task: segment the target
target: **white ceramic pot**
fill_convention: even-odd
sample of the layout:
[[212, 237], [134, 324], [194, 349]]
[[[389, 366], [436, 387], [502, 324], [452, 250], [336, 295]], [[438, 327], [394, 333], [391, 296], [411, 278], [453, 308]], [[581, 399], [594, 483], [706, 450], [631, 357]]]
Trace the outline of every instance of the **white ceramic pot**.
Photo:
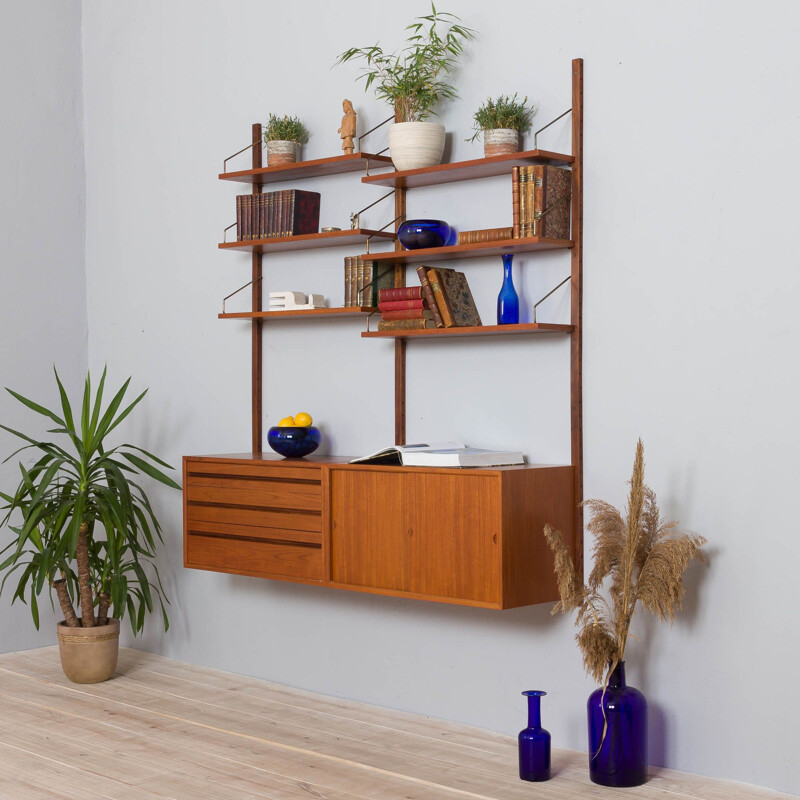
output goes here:
[[519, 152], [519, 131], [512, 129], [489, 129], [483, 131], [484, 147], [484, 155], [487, 157]]
[[402, 171], [416, 169], [438, 165], [441, 161], [445, 143], [445, 126], [439, 123], [413, 121], [409, 122], [395, 123], [390, 127], [388, 135], [390, 154], [396, 169]]
[[299, 146], [296, 142], [287, 140], [272, 140], [267, 142], [267, 156], [268, 166], [274, 166], [282, 164], [295, 163], [297, 160]]

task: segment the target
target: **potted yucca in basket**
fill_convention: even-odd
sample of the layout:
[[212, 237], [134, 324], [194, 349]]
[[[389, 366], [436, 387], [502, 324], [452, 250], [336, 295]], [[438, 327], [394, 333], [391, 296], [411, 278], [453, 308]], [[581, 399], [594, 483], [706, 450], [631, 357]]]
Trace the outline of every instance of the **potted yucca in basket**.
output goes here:
[[643, 444], [638, 441], [625, 517], [615, 507], [601, 500], [585, 501], [592, 515], [587, 529], [594, 535], [593, 566], [587, 583], [577, 574], [570, 554], [560, 532], [547, 525], [544, 533], [554, 553], [560, 599], [552, 613], [576, 611], [577, 638], [586, 672], [603, 686], [593, 692], [588, 701], [590, 776], [595, 783], [612, 786], [635, 786], [645, 782], [647, 773], [647, 703], [642, 693], [626, 684], [624, 658], [634, 612], [639, 605], [662, 621], [672, 622], [681, 607], [684, 593], [683, 576], [693, 559], [705, 560], [701, 549], [707, 540], [701, 536], [676, 532], [676, 523], [661, 519], [655, 493], [644, 482]]

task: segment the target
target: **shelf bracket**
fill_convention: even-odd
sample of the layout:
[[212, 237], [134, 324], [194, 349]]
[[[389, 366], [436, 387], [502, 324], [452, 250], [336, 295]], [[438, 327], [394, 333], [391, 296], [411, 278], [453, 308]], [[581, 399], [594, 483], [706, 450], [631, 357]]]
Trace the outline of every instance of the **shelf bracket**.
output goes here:
[[[222, 314], [226, 313], [226, 301], [248, 287], [254, 284], [254, 280], [251, 280], [222, 299]], [[261, 281], [262, 276], [258, 276], [255, 281]]]
[[573, 109], [569, 108], [561, 114], [539, 129], [534, 133], [534, 150], [538, 149], [538, 135], [542, 132], [567, 115], [572, 113]]
[[555, 287], [549, 292], [541, 298], [538, 302], [533, 305], [533, 309], [532, 322], [535, 323], [537, 322], [537, 308], [542, 302], [548, 298], [561, 287], [572, 279], [570, 274]]
[[[351, 230], [356, 230], [360, 228], [360, 214], [371, 208], [391, 196], [395, 194], [395, 190], [393, 189], [382, 197], [358, 211], [350, 213]], [[383, 231], [383, 228], [379, 229]], [[384, 228], [387, 227], [385, 224]]]
[[248, 145], [238, 151], [224, 160], [223, 165], [223, 174], [227, 174], [227, 163], [234, 158], [252, 148], [259, 142], [262, 144], [262, 150], [263, 148], [263, 142], [261, 138], [257, 141], [255, 140]]

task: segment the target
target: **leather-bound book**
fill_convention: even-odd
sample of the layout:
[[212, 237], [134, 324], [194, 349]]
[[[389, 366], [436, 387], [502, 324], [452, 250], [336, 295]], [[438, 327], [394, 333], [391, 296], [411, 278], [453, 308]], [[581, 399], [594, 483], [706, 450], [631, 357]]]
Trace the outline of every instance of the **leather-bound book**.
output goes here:
[[426, 319], [433, 319], [433, 315], [431, 311], [425, 308], [421, 309], [409, 309], [389, 311], [382, 311], [382, 318], [384, 320]]
[[413, 299], [423, 298], [421, 286], [411, 286], [409, 287], [399, 287], [379, 289], [379, 302]]
[[392, 320], [386, 321], [382, 320], [378, 322], [378, 331], [406, 330], [427, 329], [436, 327], [435, 322], [431, 319], [406, 319], [402, 320]]
[[519, 199], [520, 195], [519, 191], [520, 177], [520, 168], [516, 165], [512, 170], [512, 238], [520, 238], [520, 214]]
[[243, 241], [243, 223], [242, 210], [243, 196], [236, 196], [236, 219], [237, 241]]
[[427, 274], [428, 268], [420, 264], [416, 269], [420, 281], [423, 298], [426, 300], [429, 310], [432, 312], [436, 327], [445, 327], [445, 323], [439, 307], [436, 300]]
[[570, 238], [571, 170], [564, 168], [560, 168], [547, 165], [537, 165], [532, 168], [533, 172], [533, 214], [531, 235], [567, 240]]
[[441, 279], [442, 273], [455, 270], [448, 270], [445, 268], [425, 268], [427, 272], [427, 278], [434, 297], [434, 302], [437, 307], [443, 322], [443, 327], [447, 328], [455, 326], [453, 314], [449, 301], [444, 291]]
[[482, 323], [467, 281], [465, 274], [452, 269], [436, 269], [438, 284], [452, 320], [452, 326], [459, 327], [481, 326]]
[[379, 302], [378, 307], [380, 311], [390, 311], [429, 308], [425, 300], [420, 298], [418, 299], [387, 301]]
[[349, 307], [354, 306], [352, 288], [353, 288], [352, 273], [353, 257], [344, 257], [344, 306]]
[[320, 210], [320, 193], [302, 190], [291, 189], [290, 206], [290, 224], [289, 228], [291, 235], [304, 235], [318, 233]]

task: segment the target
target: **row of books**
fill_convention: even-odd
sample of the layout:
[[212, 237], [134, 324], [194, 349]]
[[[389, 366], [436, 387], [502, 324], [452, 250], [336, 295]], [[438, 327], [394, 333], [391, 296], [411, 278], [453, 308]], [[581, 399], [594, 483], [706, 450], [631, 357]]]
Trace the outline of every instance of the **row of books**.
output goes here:
[[236, 197], [236, 209], [237, 241], [249, 241], [318, 233], [320, 210], [320, 193], [293, 189], [265, 193], [240, 195]]
[[365, 263], [361, 256], [353, 256], [344, 258], [344, 287], [345, 307], [358, 307], [363, 306], [374, 307], [378, 306], [379, 291], [394, 286], [394, 265], [381, 265], [370, 262]]
[[482, 323], [465, 275], [453, 269], [420, 265], [416, 268], [421, 285], [408, 287], [380, 289], [378, 295], [378, 307], [382, 314], [382, 319], [378, 324], [378, 330], [399, 330], [478, 326]]

